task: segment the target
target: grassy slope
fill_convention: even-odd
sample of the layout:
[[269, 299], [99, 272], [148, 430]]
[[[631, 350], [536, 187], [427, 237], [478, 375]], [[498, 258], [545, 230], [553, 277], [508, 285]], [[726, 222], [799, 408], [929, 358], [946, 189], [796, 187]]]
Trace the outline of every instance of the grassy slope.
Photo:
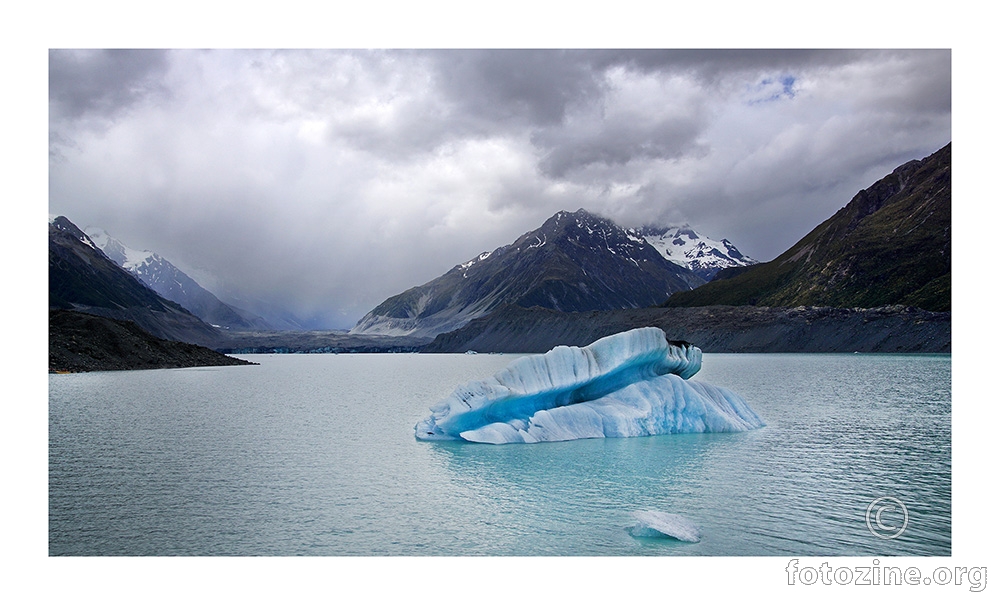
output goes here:
[[950, 222], [950, 145], [919, 162], [909, 162], [858, 195], [850, 203], [773, 261], [759, 265], [733, 278], [714, 281], [694, 290], [673, 295], [666, 305], [672, 307], [718, 305], [871, 307], [900, 304], [936, 311], [950, 311]]

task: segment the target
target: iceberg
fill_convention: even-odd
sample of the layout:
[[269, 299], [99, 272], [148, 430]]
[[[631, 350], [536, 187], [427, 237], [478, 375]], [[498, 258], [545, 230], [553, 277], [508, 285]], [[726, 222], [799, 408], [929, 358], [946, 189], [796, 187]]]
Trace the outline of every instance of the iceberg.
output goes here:
[[648, 326], [609, 336], [584, 347], [559, 346], [544, 354], [521, 357], [492, 377], [464, 384], [430, 410], [432, 415], [414, 425], [415, 437], [420, 440], [460, 440], [492, 444], [545, 442], [589, 438], [644, 436], [675, 433], [737, 432], [765, 425], [741, 396], [724, 388], [688, 379], [701, 369], [702, 351], [689, 343], [670, 343], [661, 329]]
[[701, 537], [699, 527], [686, 518], [679, 515], [651, 510], [649, 511], [641, 511], [633, 513], [636, 523], [629, 529], [629, 533], [635, 537], [657, 538], [666, 537], [673, 538], [685, 542], [699, 542]]

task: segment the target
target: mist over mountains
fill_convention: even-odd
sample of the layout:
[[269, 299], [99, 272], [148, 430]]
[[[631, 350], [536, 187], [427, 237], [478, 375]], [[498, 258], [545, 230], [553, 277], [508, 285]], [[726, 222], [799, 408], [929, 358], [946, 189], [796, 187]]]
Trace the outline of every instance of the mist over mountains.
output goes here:
[[[448, 351], [473, 343], [484, 350], [521, 350], [526, 346], [554, 345], [636, 327], [642, 309], [725, 306], [731, 311], [679, 315], [656, 311], [655, 322], [689, 322], [697, 316], [710, 323], [691, 333], [722, 350], [829, 350], [816, 336], [822, 332], [837, 347], [857, 347], [853, 350], [947, 350], [950, 346], [950, 144], [924, 159], [908, 161], [869, 187], [773, 261], [761, 264], [741, 254], [730, 241], [705, 238], [688, 226], [627, 229], [583, 209], [559, 212], [507, 245], [477, 255], [435, 279], [388, 298], [362, 318], [351, 332], [276, 331], [262, 318], [225, 304], [157, 253], [134, 251], [98, 228], [85, 233], [63, 216], [49, 220], [49, 307], [133, 322], [152, 336], [233, 351], [414, 351], [436, 338], [425, 350]], [[740, 334], [767, 340], [767, 348], [740, 338]], [[789, 308], [830, 311], [784, 313]], [[864, 328], [879, 325], [882, 332], [866, 332]]]
[[85, 232], [105, 255], [163, 297], [179, 304], [196, 316], [217, 328], [241, 330], [269, 330], [275, 328], [264, 319], [254, 314], [226, 304], [170, 262], [155, 252], [135, 250], [126, 246], [99, 227], [86, 227]]

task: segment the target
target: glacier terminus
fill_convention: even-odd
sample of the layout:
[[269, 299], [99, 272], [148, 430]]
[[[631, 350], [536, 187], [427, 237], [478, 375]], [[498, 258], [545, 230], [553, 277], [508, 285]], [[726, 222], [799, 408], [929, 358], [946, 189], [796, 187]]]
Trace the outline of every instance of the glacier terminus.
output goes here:
[[737, 432], [761, 427], [765, 424], [740, 395], [725, 388], [689, 379], [701, 369], [702, 351], [689, 343], [671, 343], [660, 328], [646, 327], [607, 336], [585, 347], [558, 346], [544, 354], [521, 357], [490, 378], [465, 383], [431, 409], [431, 415], [415, 425], [415, 437], [420, 440], [458, 440], [494, 444], [546, 442], [590, 438], [643, 436], [678, 433]]

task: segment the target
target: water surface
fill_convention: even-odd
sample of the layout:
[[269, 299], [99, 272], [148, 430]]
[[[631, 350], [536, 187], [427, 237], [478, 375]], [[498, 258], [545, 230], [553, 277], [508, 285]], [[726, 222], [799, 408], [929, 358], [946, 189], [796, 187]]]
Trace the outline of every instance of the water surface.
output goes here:
[[[951, 551], [951, 356], [706, 354], [698, 379], [729, 388], [742, 395], [767, 423], [765, 428], [737, 434], [681, 435], [496, 446], [453, 442], [417, 442], [412, 427], [460, 383], [492, 374], [515, 358], [501, 355], [247, 355], [260, 366], [50, 375], [49, 480], [50, 554], [55, 555], [840, 555], [949, 555]], [[683, 515], [702, 528], [699, 543], [632, 537], [627, 531], [633, 511], [653, 509]], [[873, 499], [894, 496], [907, 506], [907, 528], [897, 539], [885, 540], [870, 533], [864, 515]], [[902, 518], [888, 509], [882, 521], [899, 526]]]

